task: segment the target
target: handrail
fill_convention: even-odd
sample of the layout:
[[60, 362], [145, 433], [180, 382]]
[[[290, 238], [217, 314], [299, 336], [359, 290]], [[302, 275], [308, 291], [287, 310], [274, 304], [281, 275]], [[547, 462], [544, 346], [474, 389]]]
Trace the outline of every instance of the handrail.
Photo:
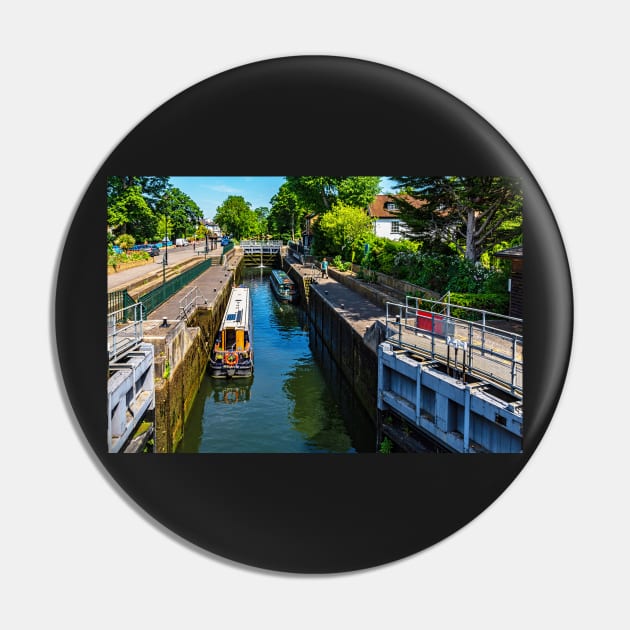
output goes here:
[[110, 362], [116, 360], [140, 344], [143, 338], [143, 309], [141, 303], [135, 303], [107, 315], [107, 342], [109, 358]]
[[[473, 374], [517, 396], [523, 396], [523, 340], [522, 335], [487, 324], [486, 311], [482, 322], [467, 320], [409, 306], [409, 298], [406, 305], [390, 302], [386, 303], [386, 329], [385, 340], [403, 348], [412, 349], [432, 359], [447, 365], [447, 372], [450, 368], [452, 355], [457, 360], [459, 350], [463, 350], [463, 362], [459, 367], [459, 373], [464, 379], [466, 373]], [[506, 316], [498, 316], [507, 320], [522, 321]], [[466, 309], [474, 311], [478, 309]]]
[[284, 244], [282, 240], [244, 240], [240, 242], [240, 246], [243, 247], [261, 246], [266, 247], [280, 247]]
[[209, 258], [206, 260], [202, 261], [193, 267], [185, 271], [145, 294], [141, 296], [138, 300], [143, 306], [143, 318], [146, 319], [149, 314], [174, 295], [181, 289], [195, 279], [202, 273], [211, 267], [213, 263], [213, 259]]
[[[442, 299], [448, 295], [449, 301], [444, 303], [440, 300], [432, 300], [428, 298], [420, 298], [409, 296], [406, 297], [406, 308], [412, 308], [421, 309], [422, 307], [419, 302], [432, 304], [431, 310], [433, 311], [435, 306], [443, 306], [446, 311], [450, 313], [450, 309], [456, 309], [459, 311], [464, 311], [478, 314], [478, 320], [486, 321], [487, 319], [513, 321], [511, 322], [522, 324], [522, 319], [517, 318], [489, 311], [454, 304], [450, 302], [450, 291], [441, 298]], [[411, 301], [415, 301], [415, 304], [410, 304]]]
[[207, 300], [199, 290], [197, 286], [193, 286], [179, 301], [180, 309], [180, 318], [185, 319], [192, 310], [195, 305], [196, 307], [199, 303], [203, 303], [207, 304]]
[[132, 306], [136, 301], [129, 295], [126, 289], [121, 289], [108, 292], [107, 297], [108, 304], [107, 309], [108, 314], [113, 312], [122, 310], [125, 307]]

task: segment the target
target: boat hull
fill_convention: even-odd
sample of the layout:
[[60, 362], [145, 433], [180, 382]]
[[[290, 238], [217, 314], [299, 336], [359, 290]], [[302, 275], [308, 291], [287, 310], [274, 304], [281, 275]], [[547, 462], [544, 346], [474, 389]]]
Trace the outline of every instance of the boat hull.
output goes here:
[[208, 367], [210, 374], [213, 378], [223, 378], [227, 379], [232, 378], [247, 378], [253, 376], [253, 365], [250, 361], [247, 365], [243, 364], [234, 366], [227, 366], [220, 362], [216, 362], [211, 359], [208, 363]]
[[210, 356], [208, 360], [207, 373], [213, 378], [221, 379], [246, 378], [253, 376], [254, 355], [253, 350], [253, 327], [251, 297], [249, 291], [246, 287], [241, 286], [233, 288]]

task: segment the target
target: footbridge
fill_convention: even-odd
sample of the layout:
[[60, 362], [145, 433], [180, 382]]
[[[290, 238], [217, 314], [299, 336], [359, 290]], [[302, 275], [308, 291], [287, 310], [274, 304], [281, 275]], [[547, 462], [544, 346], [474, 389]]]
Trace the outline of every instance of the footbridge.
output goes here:
[[275, 261], [282, 251], [283, 243], [281, 240], [245, 240], [240, 242], [240, 247], [242, 251], [246, 265], [251, 266], [259, 264], [269, 266]]
[[[405, 304], [386, 303], [385, 341], [379, 345], [378, 408], [384, 415], [393, 412], [432, 438], [436, 443], [454, 452], [522, 452], [523, 420], [523, 351], [522, 320], [442, 302], [408, 297]], [[386, 435], [390, 428], [383, 426]]]

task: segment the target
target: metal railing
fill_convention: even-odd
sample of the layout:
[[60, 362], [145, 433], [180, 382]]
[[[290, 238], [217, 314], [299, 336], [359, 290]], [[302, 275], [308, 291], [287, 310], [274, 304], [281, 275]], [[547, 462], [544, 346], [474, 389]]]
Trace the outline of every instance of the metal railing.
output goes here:
[[141, 343], [143, 336], [143, 328], [142, 303], [135, 303], [107, 315], [107, 342], [109, 358], [110, 362], [118, 359], [125, 354], [136, 347]]
[[[406, 297], [406, 306], [411, 308], [422, 309], [443, 314], [450, 317], [452, 315], [464, 320], [480, 322], [485, 325], [487, 321], [501, 322], [506, 325], [513, 325], [522, 327], [522, 319], [517, 318], [480, 309], [453, 304], [450, 300], [450, 291], [438, 300], [434, 300], [409, 296]], [[447, 297], [447, 301], [443, 300]]]
[[[390, 302], [386, 303], [386, 340], [402, 348], [408, 348], [446, 365], [448, 371], [452, 366], [455, 372], [465, 379], [467, 373], [488, 381], [511, 393], [523, 397], [523, 336], [509, 329], [523, 322], [522, 320], [476, 309], [416, 298], [408, 298], [405, 305]], [[469, 315], [470, 319], [455, 317], [450, 314], [457, 309]], [[461, 358], [458, 364], [458, 354]]]
[[116, 290], [108, 293], [107, 300], [107, 313], [109, 314], [115, 311], [119, 311], [136, 303], [135, 300], [129, 295], [126, 289], [121, 290]]
[[190, 289], [179, 301], [180, 311], [180, 319], [186, 319], [192, 312], [197, 305], [203, 304], [207, 304], [207, 299], [202, 295], [197, 286]]
[[292, 242], [294, 241], [289, 241], [288, 245], [289, 249], [302, 265], [307, 264], [314, 264], [315, 260], [314, 256], [311, 255], [311, 247], [306, 247], [298, 243]]
[[283, 240], [244, 240], [240, 242], [240, 246], [246, 254], [248, 250], [254, 250], [258, 252], [262, 249], [263, 252], [271, 252], [269, 253], [277, 252], [283, 245]]
[[210, 258], [203, 261], [145, 294], [140, 297], [138, 301], [143, 305], [143, 319], [147, 319], [147, 315], [157, 308], [185, 286], [195, 279], [202, 273], [211, 267], [214, 259]]

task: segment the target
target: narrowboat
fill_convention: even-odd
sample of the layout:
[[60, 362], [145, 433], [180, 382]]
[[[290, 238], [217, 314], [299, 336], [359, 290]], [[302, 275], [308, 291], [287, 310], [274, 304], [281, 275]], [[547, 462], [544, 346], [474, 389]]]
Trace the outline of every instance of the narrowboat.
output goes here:
[[293, 302], [297, 301], [299, 295], [295, 284], [287, 274], [282, 270], [277, 270], [273, 269], [270, 275], [270, 283], [275, 295], [280, 301], [289, 302]]
[[244, 378], [253, 375], [253, 331], [252, 308], [249, 288], [240, 286], [232, 289], [223, 319], [209, 361], [210, 376], [217, 378]]

